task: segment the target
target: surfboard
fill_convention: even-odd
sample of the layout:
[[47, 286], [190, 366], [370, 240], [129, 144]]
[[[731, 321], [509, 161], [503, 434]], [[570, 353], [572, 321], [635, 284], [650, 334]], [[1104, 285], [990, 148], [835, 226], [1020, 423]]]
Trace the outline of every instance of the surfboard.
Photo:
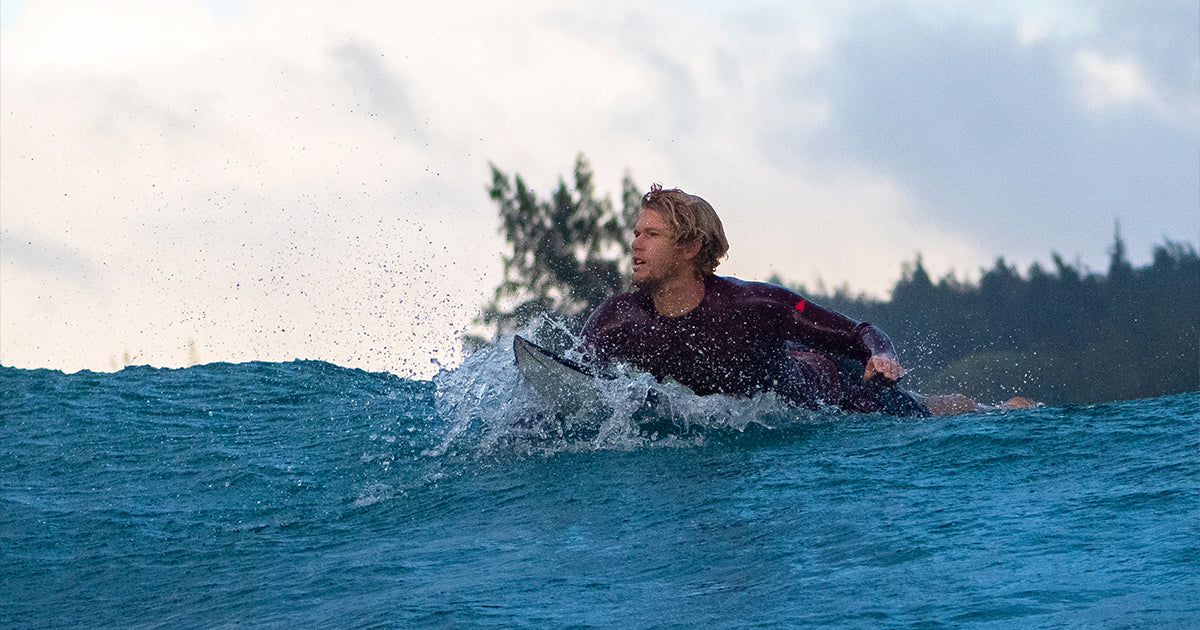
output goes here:
[[[522, 337], [515, 335], [513, 345], [515, 360], [521, 377], [548, 406], [569, 416], [599, 412], [603, 415], [608, 408], [600, 394], [600, 380], [612, 380], [616, 377], [600, 373], [587, 366], [561, 356]], [[654, 387], [646, 389], [644, 404], [631, 416], [642, 433], [656, 435], [680, 434], [686, 432], [688, 426], [675, 423], [668, 397]]]
[[520, 336], [514, 336], [513, 349], [518, 370], [525, 382], [541, 397], [565, 411], [596, 407], [600, 402], [595, 383], [596, 374], [586, 366], [556, 354]]

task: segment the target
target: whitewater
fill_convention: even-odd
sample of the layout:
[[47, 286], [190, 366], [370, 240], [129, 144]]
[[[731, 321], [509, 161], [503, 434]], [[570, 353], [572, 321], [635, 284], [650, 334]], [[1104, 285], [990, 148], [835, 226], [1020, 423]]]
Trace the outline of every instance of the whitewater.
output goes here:
[[768, 395], [746, 401], [673, 392], [671, 425], [639, 427], [636, 377], [606, 383], [606, 407], [578, 419], [554, 414], [520, 383], [506, 339], [426, 381], [315, 362], [211, 364], [179, 369], [132, 367], [111, 374], [0, 368], [0, 628], [563, 628], [888, 628], [1195, 628], [1200, 625], [1200, 392], [1091, 405], [1052, 406], [921, 419], [789, 409]]

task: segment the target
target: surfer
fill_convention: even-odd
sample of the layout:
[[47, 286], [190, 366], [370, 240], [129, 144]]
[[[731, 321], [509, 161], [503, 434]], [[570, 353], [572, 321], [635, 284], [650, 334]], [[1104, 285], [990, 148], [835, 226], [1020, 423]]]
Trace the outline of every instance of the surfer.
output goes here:
[[[853, 412], [883, 412], [902, 416], [966, 412], [981, 407], [965, 396], [917, 396], [895, 385], [905, 374], [889, 337], [879, 328], [824, 308], [783, 287], [715, 275], [716, 268], [729, 249], [720, 219], [710, 204], [702, 198], [656, 184], [643, 197], [632, 245], [632, 283], [637, 290], [610, 298], [593, 312], [583, 331], [583, 350], [589, 361], [602, 364], [620, 360], [663, 381], [674, 379], [699, 395], [720, 394], [747, 396], [771, 390], [793, 403], [807, 407], [834, 406]], [[1007, 404], [1025, 407], [1016, 398]]]

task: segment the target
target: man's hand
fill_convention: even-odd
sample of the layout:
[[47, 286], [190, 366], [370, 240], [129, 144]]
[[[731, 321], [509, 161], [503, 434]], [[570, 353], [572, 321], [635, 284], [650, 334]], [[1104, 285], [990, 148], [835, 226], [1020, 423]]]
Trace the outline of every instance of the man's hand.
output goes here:
[[903, 376], [904, 371], [895, 357], [887, 354], [878, 354], [870, 356], [866, 364], [866, 368], [863, 375], [863, 380], [871, 380], [877, 377], [885, 379], [891, 382], [896, 382]]

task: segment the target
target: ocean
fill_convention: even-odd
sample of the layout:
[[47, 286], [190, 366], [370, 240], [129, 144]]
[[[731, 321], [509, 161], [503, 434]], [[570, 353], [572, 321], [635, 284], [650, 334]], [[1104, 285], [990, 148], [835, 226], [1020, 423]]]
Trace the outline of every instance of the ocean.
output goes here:
[[608, 384], [608, 406], [581, 419], [557, 416], [521, 384], [505, 344], [496, 344], [426, 381], [314, 362], [211, 364], [179, 369], [134, 367], [107, 374], [0, 368], [0, 628], [1200, 628], [1200, 393], [1081, 406], [1053, 406], [922, 419], [790, 410], [768, 395], [745, 401], [674, 393], [673, 430], [641, 431], [633, 418], [629, 381]]

